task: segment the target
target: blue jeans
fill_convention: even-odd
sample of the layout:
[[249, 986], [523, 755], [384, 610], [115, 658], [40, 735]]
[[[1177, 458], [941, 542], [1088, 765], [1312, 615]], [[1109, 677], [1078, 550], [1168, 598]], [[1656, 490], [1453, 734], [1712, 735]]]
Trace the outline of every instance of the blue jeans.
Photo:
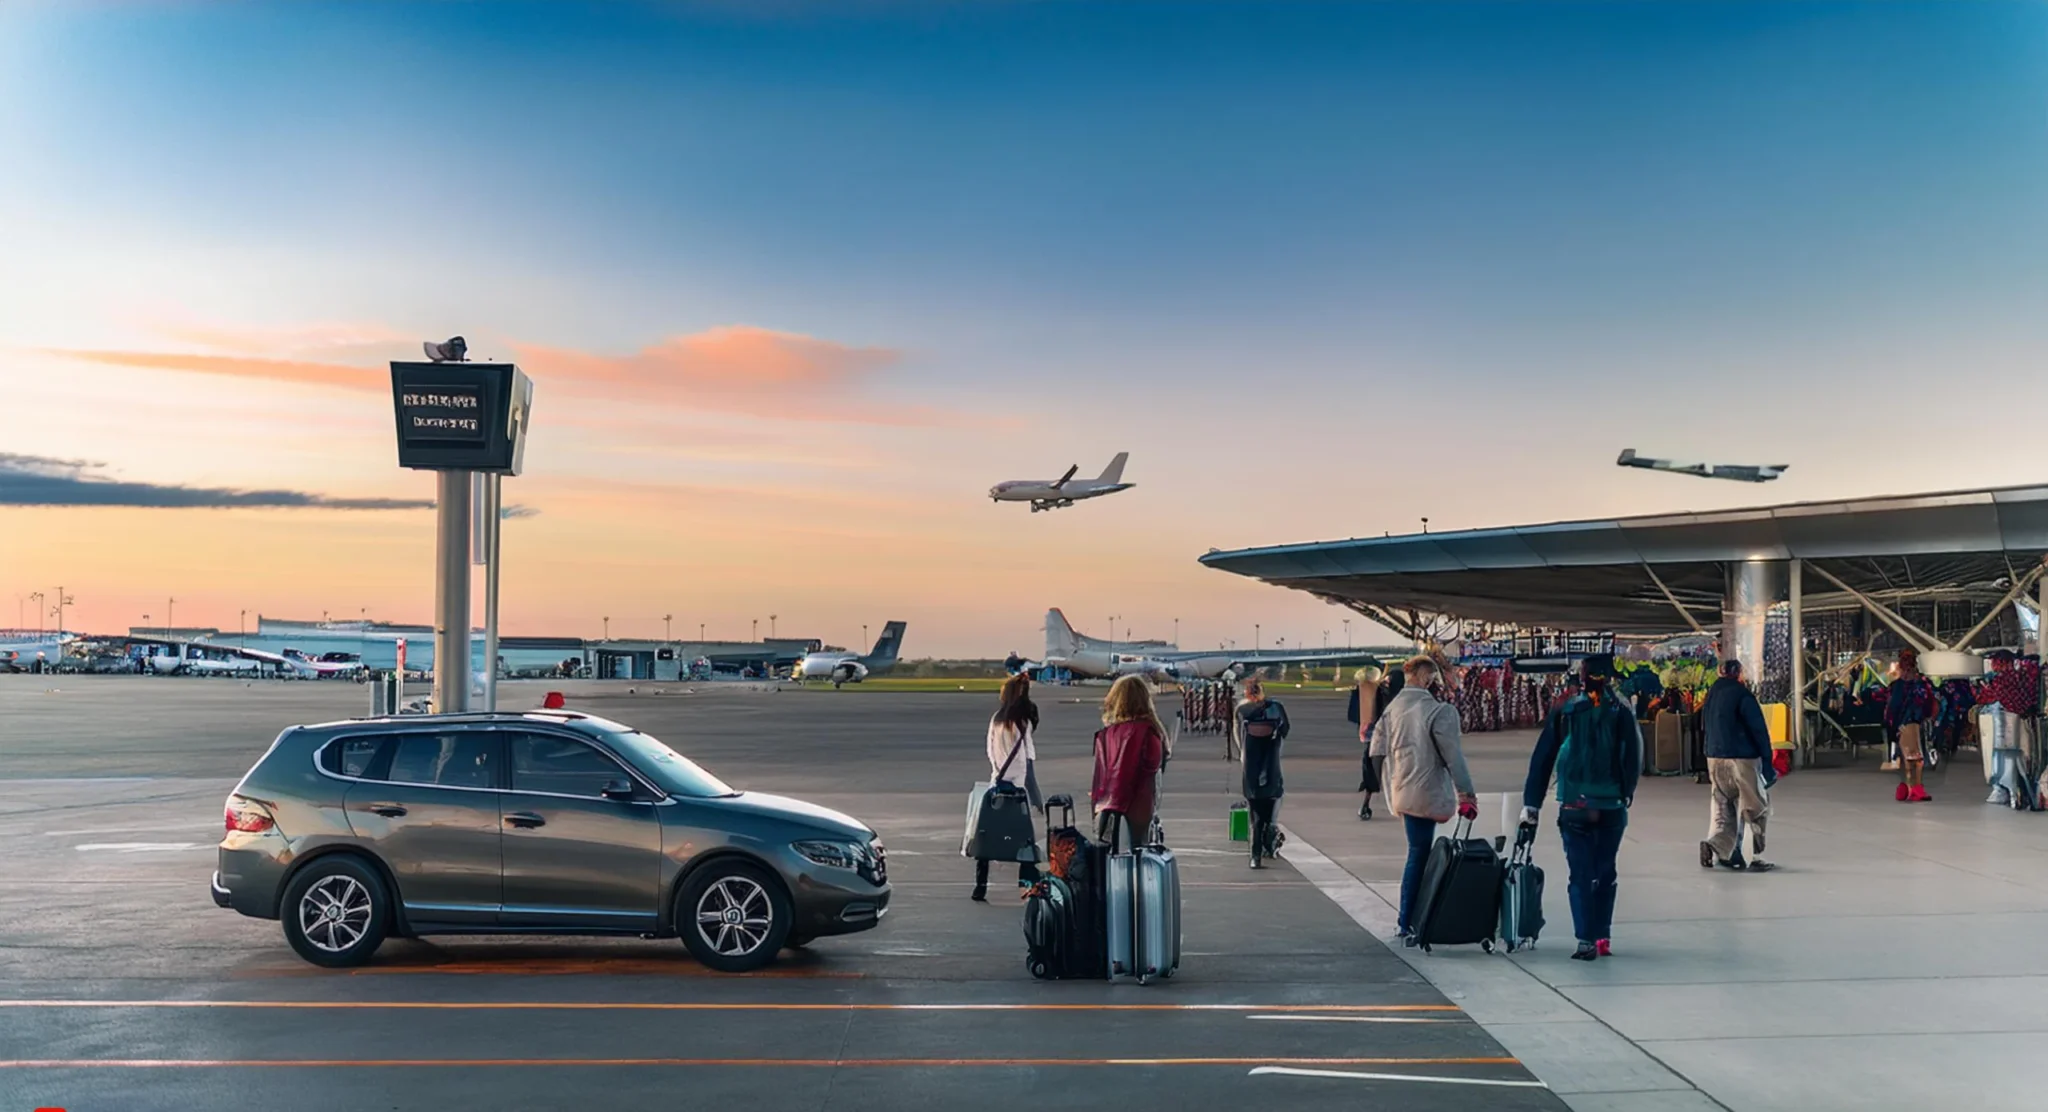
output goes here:
[[1610, 938], [1616, 897], [1616, 860], [1628, 819], [1626, 809], [1603, 810], [1573, 807], [1559, 810], [1558, 826], [1569, 869], [1568, 891], [1576, 938], [1583, 943]]
[[1403, 819], [1408, 845], [1408, 850], [1400, 888], [1400, 901], [1397, 920], [1400, 933], [1405, 934], [1410, 930], [1410, 915], [1423, 874], [1430, 849], [1435, 839], [1439, 823], [1426, 817], [1403, 815]]

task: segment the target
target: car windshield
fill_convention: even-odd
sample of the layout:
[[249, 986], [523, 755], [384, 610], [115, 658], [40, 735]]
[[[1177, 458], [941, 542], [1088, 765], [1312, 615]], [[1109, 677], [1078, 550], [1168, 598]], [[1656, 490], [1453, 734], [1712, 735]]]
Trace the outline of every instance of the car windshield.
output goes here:
[[662, 788], [678, 796], [702, 798], [737, 795], [735, 790], [658, 739], [636, 730], [607, 734], [607, 740], [640, 771]]

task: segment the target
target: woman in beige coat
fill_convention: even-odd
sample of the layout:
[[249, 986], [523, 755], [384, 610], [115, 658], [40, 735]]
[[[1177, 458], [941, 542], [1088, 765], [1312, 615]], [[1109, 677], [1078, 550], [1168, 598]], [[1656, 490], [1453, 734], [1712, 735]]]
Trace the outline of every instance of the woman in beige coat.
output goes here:
[[1424, 866], [1438, 826], [1457, 815], [1475, 819], [1478, 810], [1473, 786], [1462, 751], [1458, 712], [1452, 705], [1439, 701], [1429, 689], [1437, 674], [1437, 662], [1426, 656], [1415, 656], [1403, 666], [1405, 684], [1373, 728], [1373, 750], [1383, 749], [1382, 784], [1388, 807], [1403, 820], [1409, 848], [1401, 884], [1398, 926], [1406, 946], [1418, 945], [1411, 918]]

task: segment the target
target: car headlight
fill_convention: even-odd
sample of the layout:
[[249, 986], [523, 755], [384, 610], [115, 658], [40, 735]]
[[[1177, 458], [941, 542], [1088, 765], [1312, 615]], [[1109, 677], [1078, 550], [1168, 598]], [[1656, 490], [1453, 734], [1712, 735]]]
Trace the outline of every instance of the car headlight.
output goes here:
[[817, 864], [857, 871], [869, 863], [870, 857], [866, 846], [856, 843], [815, 840], [794, 842], [791, 847], [805, 858]]

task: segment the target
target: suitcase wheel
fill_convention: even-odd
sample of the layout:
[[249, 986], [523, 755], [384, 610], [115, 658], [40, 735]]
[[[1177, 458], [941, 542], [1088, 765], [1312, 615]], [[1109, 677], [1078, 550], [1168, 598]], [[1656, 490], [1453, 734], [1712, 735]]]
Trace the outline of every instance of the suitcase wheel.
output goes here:
[[1039, 979], [1050, 979], [1050, 968], [1044, 961], [1027, 957], [1027, 968], [1033, 977]]
[[1490, 954], [1495, 951], [1495, 942], [1491, 939], [1484, 939], [1480, 944], [1483, 952]]

